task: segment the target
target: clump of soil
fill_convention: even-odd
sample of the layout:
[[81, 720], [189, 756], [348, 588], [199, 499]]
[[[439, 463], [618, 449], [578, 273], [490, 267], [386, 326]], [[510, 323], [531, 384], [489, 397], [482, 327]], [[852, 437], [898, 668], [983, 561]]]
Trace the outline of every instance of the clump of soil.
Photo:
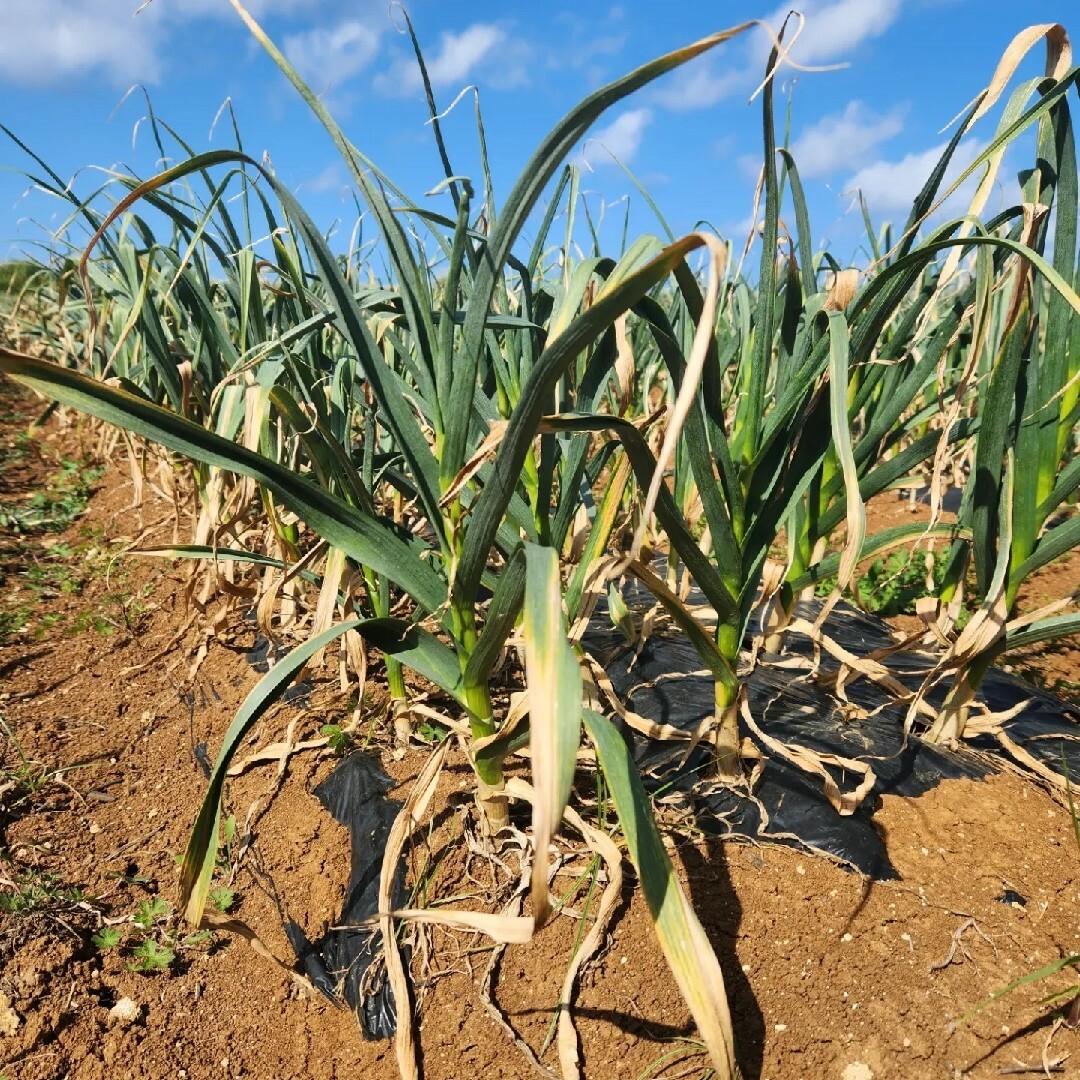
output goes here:
[[[174, 643], [188, 619], [181, 566], [115, 555], [140, 529], [123, 469], [102, 475], [85, 512], [61, 532], [5, 538], [0, 553], [3, 610], [29, 609], [22, 626], [0, 638], [1, 785], [0, 912], [0, 1074], [19, 1080], [60, 1078], [396, 1077], [392, 1044], [363, 1041], [356, 1020], [233, 936], [193, 940], [173, 912], [180, 856], [206, 786], [196, 747], [216, 748], [239, 703], [259, 677], [244, 659], [256, 632], [243, 622], [209, 639], [194, 625]], [[740, 1060], [746, 1077], [991, 1077], [1062, 1061], [1055, 1075], [1071, 1075], [1077, 1036], [1042, 999], [1079, 979], [1070, 969], [1014, 991], [958, 1028], [955, 1021], [1008, 982], [1080, 950], [1078, 854], [1069, 811], [1025, 778], [1007, 771], [983, 781], [947, 781], [915, 801], [886, 796], [876, 819], [901, 880], [879, 884], [789, 849], [671, 836], [676, 863], [722, 963], [732, 1005]], [[562, 914], [527, 945], [509, 947], [496, 960], [488, 1005], [482, 985], [494, 951], [485, 938], [436, 929], [412, 942], [420, 1044], [426, 1078], [535, 1076], [510, 1031], [557, 1074], [552, 1012], [573, 950], [595, 909], [582, 858], [568, 858], [555, 890], [572, 896]], [[292, 917], [315, 939], [339, 917], [349, 870], [348, 837], [312, 794], [337, 761], [325, 746], [252, 767], [229, 783], [226, 810], [236, 823], [216, 878], [231, 914], [251, 927], [274, 956], [293, 964], [282, 921]], [[575, 1010], [584, 1076], [704, 1076], [707, 1066], [628, 868], [625, 890], [602, 952], [585, 968]], [[510, 852], [501, 866], [473, 849], [468, 764], [455, 748], [443, 772], [428, 831], [411, 847], [410, 880], [424, 899], [495, 910], [509, 898], [516, 864]], [[259, 723], [240, 756], [279, 741], [317, 740], [324, 723], [345, 723], [352, 709], [329, 674], [316, 673], [309, 697], [277, 708]], [[0, 470], [0, 504], [18, 501], [53, 475], [70, 437], [51, 430], [16, 467]], [[358, 737], [398, 784], [390, 796], [403, 801], [431, 750], [395, 751], [376, 723], [381, 703], [371, 701]], [[78, 586], [30, 589], [29, 567], [65, 566], [78, 576]], [[0, 451], [7, 463], [21, 424], [8, 421]], [[192, 657], [205, 643], [207, 652], [194, 679], [188, 677]], [[3, 412], [27, 406], [3, 388]], [[1053, 651], [1044, 678], [1057, 678], [1059, 658]]]

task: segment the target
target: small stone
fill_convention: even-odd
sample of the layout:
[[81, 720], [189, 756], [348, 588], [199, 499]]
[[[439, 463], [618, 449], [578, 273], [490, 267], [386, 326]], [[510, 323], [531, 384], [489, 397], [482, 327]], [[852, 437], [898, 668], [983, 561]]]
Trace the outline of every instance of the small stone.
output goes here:
[[142, 1007], [128, 997], [121, 997], [109, 1011], [109, 1019], [114, 1023], [128, 1026], [139, 1021], [142, 1013]]
[[873, 1080], [874, 1075], [869, 1066], [862, 1062], [857, 1061], [848, 1064], [844, 1069], [841, 1075], [841, 1080]]
[[844, 933], [841, 937], [841, 941], [847, 943], [853, 941], [853, 936], [849, 933]]
[[14, 1009], [8, 997], [0, 992], [0, 1036], [14, 1036], [21, 1022], [20, 1018]]
[[777, 1033], [782, 1033], [787, 1031], [787, 1025], [782, 1023], [778, 1023], [774, 1025], [774, 1031]]

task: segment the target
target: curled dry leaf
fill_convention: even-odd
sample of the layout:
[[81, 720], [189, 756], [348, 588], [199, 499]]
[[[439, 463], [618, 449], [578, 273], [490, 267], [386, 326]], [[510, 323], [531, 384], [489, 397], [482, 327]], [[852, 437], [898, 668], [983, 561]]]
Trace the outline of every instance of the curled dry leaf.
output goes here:
[[392, 826], [382, 861], [379, 888], [379, 915], [372, 921], [381, 930], [387, 976], [394, 997], [396, 1014], [395, 1055], [402, 1080], [418, 1080], [419, 1076], [413, 1027], [409, 988], [393, 925], [396, 914], [390, 911], [393, 882], [405, 843], [415, 827], [423, 817], [436, 789], [439, 776], [449, 748], [449, 741], [444, 741], [429, 758]]
[[860, 273], [859, 269], [847, 268], [827, 275], [826, 282], [828, 291], [824, 307], [825, 312], [833, 311], [838, 312], [845, 310], [857, 295]]
[[[854, 813], [870, 793], [876, 782], [876, 776], [868, 763], [832, 754], [820, 753], [809, 748], [789, 741], [784, 742], [766, 734], [755, 721], [750, 710], [744, 690], [740, 697], [740, 712], [748, 727], [768, 749], [803, 772], [819, 777], [823, 783], [825, 796], [841, 816], [849, 816]], [[854, 790], [842, 791], [826, 767], [831, 766], [862, 775], [862, 779]]]
[[714, 332], [715, 315], [728, 252], [727, 247], [711, 234], [697, 233], [710, 253], [708, 281], [700, 318], [696, 329], [690, 354], [657, 460], [655, 470], [647, 493], [638, 528], [625, 560], [626, 564], [636, 561], [641, 554], [647, 529], [656, 506], [665, 472], [673, 460], [682, 430], [688, 415], [695, 402]]
[[[1033, 25], [1017, 34], [1004, 52], [988, 86], [978, 98], [979, 104], [968, 126], [972, 125], [988, 113], [997, 102], [1028, 52], [1042, 39], [1046, 44], [1045, 76], [1058, 80], [1067, 73], [1072, 63], [1071, 45], [1065, 28], [1059, 23]], [[967, 211], [968, 219], [957, 233], [958, 237], [969, 236], [974, 227], [970, 219], [979, 217], [984, 209], [994, 187], [1007, 147], [1003, 145], [993, 153], [985, 167], [985, 171]], [[951, 251], [940, 275], [938, 288], [942, 289], [954, 275], [962, 257], [962, 249], [958, 246]], [[966, 170], [936, 202], [934, 209], [940, 206], [962, 183], [967, 174]]]
[[508, 420], [496, 420], [491, 423], [489, 433], [469, 460], [464, 465], [440, 499], [440, 506], [444, 508], [453, 503], [460, 495], [465, 486], [486, 462], [493, 458], [506, 433]]
[[[611, 914], [621, 894], [623, 879], [621, 852], [609, 835], [585, 822], [573, 807], [566, 806], [563, 818], [581, 834], [589, 848], [603, 860], [607, 870], [607, 881], [592, 925], [577, 949], [564, 977], [558, 1007], [558, 1048], [560, 1067], [564, 1080], [579, 1080], [580, 1070], [577, 1035], [573, 1023], [572, 1007], [575, 988], [582, 967], [596, 953], [607, 929]], [[507, 790], [513, 797], [532, 802], [535, 794], [531, 786], [516, 777], [507, 781]]]
[[530, 916], [512, 916], [447, 908], [429, 909], [405, 908], [389, 911], [386, 916], [376, 916], [366, 921], [364, 925], [375, 926], [383, 918], [424, 924], [439, 925], [482, 933], [497, 942], [509, 944], [523, 944], [532, 939], [536, 921]]

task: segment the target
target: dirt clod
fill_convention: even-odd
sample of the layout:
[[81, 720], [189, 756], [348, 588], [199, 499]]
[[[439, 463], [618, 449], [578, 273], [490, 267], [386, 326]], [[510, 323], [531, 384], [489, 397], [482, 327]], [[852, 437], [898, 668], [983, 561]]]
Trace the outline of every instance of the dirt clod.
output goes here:
[[874, 1074], [868, 1065], [862, 1062], [857, 1061], [848, 1064], [844, 1069], [841, 1075], [841, 1080], [873, 1080]]
[[19, 1017], [7, 996], [0, 992], [0, 1036], [15, 1036], [21, 1022]]
[[108, 1015], [111, 1023], [121, 1026], [129, 1026], [139, 1021], [142, 1014], [142, 1007], [129, 997], [121, 997], [109, 1011]]

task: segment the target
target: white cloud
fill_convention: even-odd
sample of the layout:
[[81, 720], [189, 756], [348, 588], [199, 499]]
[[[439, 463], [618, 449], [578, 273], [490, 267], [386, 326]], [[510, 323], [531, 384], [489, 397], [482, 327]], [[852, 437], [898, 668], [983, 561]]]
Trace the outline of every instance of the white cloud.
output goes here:
[[[459, 33], [445, 32], [440, 35], [438, 47], [434, 53], [424, 57], [428, 75], [433, 87], [458, 87], [467, 81], [475, 68], [490, 57], [496, 48], [507, 43], [507, 34], [493, 24], [475, 23]], [[422, 78], [414, 57], [411, 54], [396, 61], [389, 71], [378, 78], [375, 83], [384, 93], [401, 94], [414, 92], [422, 86]]]
[[[646, 129], [653, 119], [653, 111], [648, 108], [639, 108], [625, 112], [587, 138], [583, 147], [579, 161], [593, 166], [609, 164], [608, 156], [628, 165], [641, 147]], [[607, 154], [595, 152], [598, 147], [603, 149]]]
[[[789, 55], [794, 62], [809, 66], [822, 65], [846, 58], [858, 46], [883, 34], [901, 14], [901, 0], [805, 0], [797, 6], [806, 16], [805, 25]], [[764, 77], [772, 39], [759, 29], [755, 31], [743, 50], [742, 59], [733, 59], [732, 45], [720, 46], [715, 53], [695, 59], [679, 69], [653, 93], [653, 101], [674, 111], [709, 107], [736, 93], [751, 93]], [[786, 4], [764, 20], [778, 32], [792, 7]], [[791, 22], [785, 38], [789, 44], [796, 25]]]
[[495, 89], [504, 90], [520, 87], [528, 84], [530, 72], [537, 63], [537, 50], [531, 43], [521, 38], [507, 36], [485, 60], [483, 73], [486, 81]]
[[348, 184], [343, 167], [340, 162], [332, 162], [318, 174], [301, 182], [297, 187], [297, 192], [301, 191], [311, 194], [323, 194], [341, 191], [348, 188]]
[[[171, 29], [179, 23], [202, 17], [236, 18], [230, 7], [215, 0], [157, 0], [136, 14], [140, 0], [81, 0], [3, 0], [2, 29], [0, 36], [0, 81], [35, 87], [58, 84], [75, 77], [99, 73], [120, 87], [135, 81], [157, 83], [162, 70], [164, 47]], [[256, 15], [272, 10], [286, 10], [302, 0], [257, 0], [247, 6]]]
[[[790, 54], [790, 58], [799, 64], [814, 65], [848, 59], [850, 53], [866, 41], [880, 37], [901, 14], [901, 0], [805, 0], [798, 7], [806, 17], [805, 25]], [[756, 40], [758, 66], [764, 71], [764, 62], [772, 46], [767, 37], [759, 33]], [[765, 20], [778, 32], [792, 6], [784, 4]], [[789, 23], [786, 39], [789, 43], [796, 23]]]
[[[907, 211], [945, 151], [947, 143], [941, 143], [922, 151], [909, 153], [899, 160], [879, 160], [858, 170], [844, 185], [844, 192], [854, 195], [861, 191], [873, 217], [896, 211]], [[985, 146], [975, 138], [961, 141], [951, 161], [939, 190], [943, 194]], [[945, 213], [960, 214], [966, 211], [980, 179], [981, 169], [962, 183], [958, 190], [934, 216], [939, 217]], [[997, 175], [1008, 181], [1011, 173], [1003, 167]]]
[[617, 55], [624, 47], [628, 38], [625, 33], [605, 36], [591, 36], [583, 39], [579, 44], [575, 42], [574, 47], [570, 49], [561, 48], [553, 51], [549, 59], [549, 66], [556, 71], [565, 68], [586, 69], [595, 59]]
[[367, 66], [378, 50], [379, 32], [358, 20], [351, 19], [332, 27], [319, 28], [299, 34], [284, 36], [283, 52], [301, 74], [317, 88], [341, 84]]
[[703, 57], [690, 62], [679, 70], [655, 91], [652, 98], [661, 106], [674, 110], [685, 110], [709, 107], [741, 89], [749, 89], [751, 80], [744, 68], [723, 68], [718, 60]]
[[3, 32], [0, 36], [0, 77], [15, 84], [38, 86], [58, 82], [64, 76], [104, 69], [116, 83], [128, 83], [134, 80], [156, 81], [158, 73], [156, 19], [132, 17], [134, 5], [128, 0], [107, 0], [94, 6], [86, 5], [72, 6], [60, 0], [6, 0]]
[[474, 24], [458, 34], [448, 33], [441, 34], [439, 48], [433, 59], [428, 64], [428, 72], [433, 86], [446, 86], [466, 80], [473, 68], [489, 54], [493, 48], [504, 41], [505, 33], [491, 24]]
[[[740, 174], [746, 179], [756, 184], [762, 173], [762, 152], [741, 154], [736, 157], [736, 164]], [[729, 161], [731, 157], [730, 150], [724, 157]]]
[[604, 17], [589, 10], [584, 14], [560, 12], [553, 18], [557, 46], [550, 49], [546, 59], [547, 67], [552, 70], [574, 69], [595, 73], [602, 69], [606, 60], [622, 51], [628, 39], [626, 31], [618, 28], [625, 22], [625, 12], [614, 6]]
[[760, 211], [756, 216], [752, 212], [740, 220], [729, 223], [722, 231], [722, 235], [735, 243], [737, 252], [741, 255], [742, 247], [746, 242], [747, 238], [752, 234], [756, 236], [761, 223], [761, 215]]
[[826, 116], [802, 131], [790, 148], [802, 178], [824, 177], [840, 172], [849, 171], [861, 165], [874, 147], [898, 134], [903, 128], [904, 107], [895, 108], [886, 115], [878, 115], [859, 101], [851, 101], [841, 114]]

